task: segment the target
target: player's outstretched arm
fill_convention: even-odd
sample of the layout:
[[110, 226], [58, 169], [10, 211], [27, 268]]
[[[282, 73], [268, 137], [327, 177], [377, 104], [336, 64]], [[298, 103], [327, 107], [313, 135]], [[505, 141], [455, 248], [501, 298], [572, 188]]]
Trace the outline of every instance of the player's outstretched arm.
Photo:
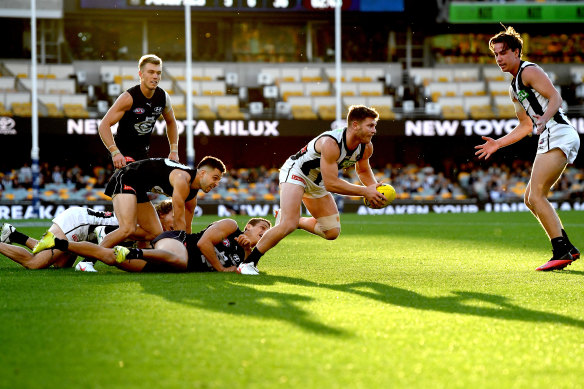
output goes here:
[[234, 219], [223, 219], [211, 225], [205, 232], [198, 241], [197, 246], [201, 252], [217, 272], [235, 272], [237, 267], [233, 266], [225, 268], [221, 263], [217, 256], [214, 245], [218, 244], [228, 237], [231, 234], [237, 230], [238, 226]]
[[512, 100], [515, 106], [515, 111], [520, 123], [511, 132], [500, 138], [495, 140], [493, 138], [482, 136], [482, 138], [486, 143], [475, 146], [476, 151], [475, 153], [480, 159], [484, 158], [487, 159], [500, 148], [504, 147], [517, 142], [526, 136], [532, 133], [532, 123], [531, 119], [527, 114], [524, 109], [518, 101], [512, 97]]

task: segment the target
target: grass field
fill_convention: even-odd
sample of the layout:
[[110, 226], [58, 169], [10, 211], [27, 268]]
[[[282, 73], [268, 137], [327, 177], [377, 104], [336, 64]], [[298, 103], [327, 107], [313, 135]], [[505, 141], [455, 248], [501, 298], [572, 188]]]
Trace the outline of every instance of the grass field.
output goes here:
[[[27, 271], [0, 255], [0, 387], [9, 388], [357, 388], [584, 388], [584, 263], [577, 261], [565, 271], [549, 273], [533, 271], [551, 256], [549, 243], [531, 215], [526, 213], [480, 214], [442, 214], [391, 216], [342, 215], [343, 231], [339, 239], [331, 242], [297, 231], [260, 260], [260, 277], [231, 274], [130, 274], [98, 264], [98, 274], [77, 273], [70, 270]], [[575, 211], [560, 213], [573, 242], [584, 249], [584, 213]], [[25, 227], [21, 220], [22, 230], [39, 237], [45, 228]], [[195, 231], [203, 228], [212, 218], [196, 219]]]

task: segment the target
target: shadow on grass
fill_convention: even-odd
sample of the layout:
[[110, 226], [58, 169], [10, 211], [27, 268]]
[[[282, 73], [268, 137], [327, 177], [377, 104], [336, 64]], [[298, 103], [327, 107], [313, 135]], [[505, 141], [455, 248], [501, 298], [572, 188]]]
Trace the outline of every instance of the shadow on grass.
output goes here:
[[266, 320], [275, 320], [287, 322], [312, 332], [325, 335], [343, 337], [351, 335], [345, 330], [326, 325], [312, 318], [310, 312], [300, 308], [302, 304], [311, 303], [315, 298], [299, 294], [259, 290], [253, 286], [244, 285], [226, 280], [223, 274], [208, 274], [191, 274], [186, 280], [188, 284], [196, 284], [195, 288], [188, 285], [180, 286], [175, 283], [163, 282], [156, 278], [145, 276], [140, 280], [140, 284], [143, 288], [144, 292], [162, 297], [168, 301], [179, 303], [184, 305], [227, 314], [249, 317], [255, 317]]
[[[558, 314], [542, 311], [529, 309], [513, 304], [504, 296], [475, 292], [454, 291], [451, 296], [429, 297], [412, 291], [374, 282], [357, 282], [346, 284], [322, 284], [302, 279], [283, 276], [268, 277], [248, 281], [256, 285], [282, 283], [317, 288], [322, 288], [360, 296], [386, 304], [422, 310], [461, 314], [499, 319], [541, 323], [548, 323], [561, 324], [584, 329], [584, 321]], [[492, 305], [492, 307], [470, 305], [478, 301]], [[250, 279], [246, 278], [244, 282]]]

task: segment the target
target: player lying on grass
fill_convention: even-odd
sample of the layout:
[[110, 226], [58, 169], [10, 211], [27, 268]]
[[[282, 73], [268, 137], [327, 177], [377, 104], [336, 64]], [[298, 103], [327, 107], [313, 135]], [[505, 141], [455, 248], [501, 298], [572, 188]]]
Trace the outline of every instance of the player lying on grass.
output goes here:
[[[174, 230], [174, 225], [172, 207], [172, 201], [168, 199], [156, 204], [155, 209], [161, 224], [164, 231]], [[75, 271], [96, 272], [94, 266], [97, 260], [93, 258], [87, 258], [77, 263], [75, 267]], [[97, 244], [100, 244], [108, 233], [112, 232], [119, 227], [118, 226], [104, 227], [98, 227], [95, 229], [95, 233], [97, 240]], [[150, 241], [142, 241], [138, 240], [135, 242], [137, 246], [143, 248], [150, 245]], [[136, 238], [131, 236], [126, 242], [131, 242]]]
[[153, 249], [138, 249], [116, 246], [112, 249], [106, 248], [87, 242], [71, 242], [65, 239], [60, 239], [48, 232], [39, 242], [37, 249], [47, 249], [52, 248], [98, 259], [104, 263], [131, 272], [206, 272], [210, 271], [227, 272], [232, 272], [236, 271], [243, 274], [259, 274], [252, 263], [243, 263], [262, 236], [271, 228], [271, 224], [268, 220], [261, 218], [251, 218], [242, 232], [239, 228], [236, 221], [232, 219], [224, 219], [213, 223], [202, 231], [192, 234], [188, 234], [184, 231], [166, 231], [152, 241]]
[[[48, 250], [34, 254], [22, 247], [14, 246], [14, 244], [20, 244], [32, 250], [37, 245], [38, 241], [18, 231], [10, 223], [3, 223], [0, 238], [0, 253], [19, 264], [28, 269], [43, 269], [53, 266], [57, 268], [71, 267], [74, 263], [77, 256], [73, 253], [59, 250]], [[51, 226], [48, 231], [58, 238], [74, 242], [81, 241], [97, 241], [98, 232], [102, 227], [106, 232], [108, 228], [115, 229], [119, 224], [112, 212], [103, 212], [81, 207], [70, 207], [55, 217]], [[160, 219], [165, 229], [172, 229], [172, 214], [168, 215], [171, 209], [163, 202], [157, 205], [157, 210], [160, 214]], [[80, 266], [83, 271], [94, 271], [92, 262]]]

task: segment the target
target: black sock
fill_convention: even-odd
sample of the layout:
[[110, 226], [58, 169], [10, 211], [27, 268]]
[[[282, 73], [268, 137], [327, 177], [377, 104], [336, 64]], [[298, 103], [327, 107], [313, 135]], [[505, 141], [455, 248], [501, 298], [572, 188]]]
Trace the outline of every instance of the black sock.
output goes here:
[[98, 259], [92, 258], [83, 257], [82, 261], [80, 262], [89, 262], [93, 264], [94, 265], [96, 264], [97, 260]]
[[26, 243], [29, 238], [30, 237], [16, 230], [9, 235], [9, 238], [10, 242], [19, 244], [25, 246], [26, 246]]
[[571, 243], [565, 230], [563, 229], [560, 231], [562, 232], [562, 236], [565, 240], [568, 247], [574, 247], [572, 243]]
[[129, 250], [130, 252], [126, 255], [126, 259], [143, 259], [143, 250], [141, 249], [133, 248], [129, 248]]
[[552, 249], [553, 247], [554, 252], [562, 252], [568, 249], [569, 247], [567, 240], [563, 237], [559, 237], [551, 239]]
[[55, 243], [54, 248], [59, 250], [62, 251], [67, 251], [68, 249], [68, 243], [69, 243], [67, 239], [63, 239], [57, 238], [55, 237], [54, 239]]
[[255, 267], [257, 265], [260, 259], [263, 255], [257, 248], [254, 248], [250, 254], [244, 261], [246, 263], [253, 262]]

